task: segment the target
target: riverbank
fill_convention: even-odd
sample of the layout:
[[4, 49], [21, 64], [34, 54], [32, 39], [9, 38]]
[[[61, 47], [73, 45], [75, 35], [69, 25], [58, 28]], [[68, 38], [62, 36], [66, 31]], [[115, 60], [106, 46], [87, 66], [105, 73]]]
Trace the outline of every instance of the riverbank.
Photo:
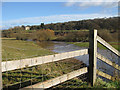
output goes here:
[[[80, 47], [84, 47], [88, 48], [89, 46], [89, 42], [66, 42], [69, 44], [73, 44]], [[120, 51], [120, 41], [119, 43], [117, 42], [107, 42], [114, 47], [116, 49]], [[98, 48], [103, 49], [108, 49], [102, 45], [100, 43], [96, 44], [98, 45]]]

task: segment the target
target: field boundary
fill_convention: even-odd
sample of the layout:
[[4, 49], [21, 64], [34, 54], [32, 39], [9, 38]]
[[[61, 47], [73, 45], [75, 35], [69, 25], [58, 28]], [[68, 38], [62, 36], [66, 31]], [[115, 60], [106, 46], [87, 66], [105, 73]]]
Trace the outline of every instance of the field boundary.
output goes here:
[[74, 71], [63, 75], [49, 80], [35, 84], [21, 89], [19, 90], [24, 90], [28, 88], [30, 89], [31, 88], [41, 88], [42, 89], [49, 88], [56, 85], [71, 79], [75, 77], [79, 76], [88, 72], [87, 67], [83, 67], [85, 68], [82, 68], [78, 70], [76, 70]]

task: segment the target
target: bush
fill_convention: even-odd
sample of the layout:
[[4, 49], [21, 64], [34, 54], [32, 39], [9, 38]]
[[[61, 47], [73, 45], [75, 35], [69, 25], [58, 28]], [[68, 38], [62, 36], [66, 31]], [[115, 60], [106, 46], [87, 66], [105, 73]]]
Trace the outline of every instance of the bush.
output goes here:
[[25, 34], [19, 33], [21, 34], [17, 34], [16, 37], [17, 40], [28, 40], [30, 36], [29, 34]]
[[113, 36], [110, 32], [110, 30], [99, 30], [98, 33], [98, 35], [106, 41], [108, 42], [113, 41], [114, 41], [114, 37]]
[[49, 29], [45, 29], [47, 30], [40, 30], [33, 33], [31, 39], [33, 40], [44, 41], [48, 41], [53, 39], [54, 37], [54, 31]]
[[83, 31], [80, 31], [76, 32], [71, 32], [63, 36], [59, 37], [58, 36], [56, 40], [61, 41], [75, 42], [84, 41], [88, 41], [89, 34], [87, 33], [89, 32]]
[[66, 41], [74, 41], [72, 42], [77, 41], [75, 42], [82, 41], [88, 41], [88, 32], [82, 31], [77, 31], [79, 32], [68, 33], [70, 34], [66, 35], [66, 38], [65, 36]]

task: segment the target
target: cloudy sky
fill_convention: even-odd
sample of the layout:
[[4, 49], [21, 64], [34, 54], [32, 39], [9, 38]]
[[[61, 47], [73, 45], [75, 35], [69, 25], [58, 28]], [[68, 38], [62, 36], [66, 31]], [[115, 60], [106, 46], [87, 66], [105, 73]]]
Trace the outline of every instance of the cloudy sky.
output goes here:
[[2, 25], [3, 29], [15, 26], [22, 25], [40, 25], [42, 22], [46, 24], [51, 23], [63, 22], [72, 21], [76, 21], [86, 19], [100, 18], [111, 17], [118, 16], [118, 4], [117, 0], [113, 2], [113, 0], [106, 1], [106, 2], [102, 0], [98, 0], [97, 2], [94, 2], [94, 0], [88, 0], [85, 2], [80, 2], [77, 0], [68, 0], [60, 2], [55, 2], [55, 0], [54, 1], [54, 2], [18, 2], [3, 2], [2, 5]]

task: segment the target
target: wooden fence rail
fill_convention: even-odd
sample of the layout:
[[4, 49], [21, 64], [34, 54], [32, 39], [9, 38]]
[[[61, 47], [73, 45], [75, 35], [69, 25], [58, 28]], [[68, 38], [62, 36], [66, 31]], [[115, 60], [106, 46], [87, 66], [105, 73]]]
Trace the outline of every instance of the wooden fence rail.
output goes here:
[[114, 81], [116, 79], [110, 75], [107, 74], [99, 70], [97, 70], [97, 73], [98, 75], [110, 80]]
[[85, 68], [82, 68], [78, 70], [76, 70], [74, 71], [63, 75], [49, 80], [42, 82], [29, 86], [19, 90], [26, 90], [27, 88], [31, 89], [29, 88], [41, 88], [42, 89], [49, 88], [56, 85], [71, 79], [73, 78], [81, 75], [87, 73], [88, 69], [87, 71], [87, 67], [83, 67]]
[[120, 56], [120, 52], [113, 47], [108, 43], [100, 37], [98, 35], [97, 38], [98, 43], [99, 42], [107, 48], [117, 55]]
[[120, 66], [111, 61], [103, 56], [101, 54], [97, 53], [97, 58], [101, 60], [109, 65], [110, 65], [116, 69], [120, 70]]
[[[107, 48], [118, 56], [120, 57], [120, 52], [114, 48], [108, 43], [100, 37], [98, 35], [97, 38], [98, 43], [99, 42]], [[97, 53], [97, 58], [101, 60], [111, 66], [118, 70], [120, 70], [120, 66], [116, 64], [114, 63], [116, 62], [113, 62], [101, 55], [102, 54]], [[97, 70], [97, 74], [107, 79], [114, 81], [115, 79], [115, 78], [101, 71]], [[118, 58], [118, 60], [119, 60], [119, 59]]]
[[47, 63], [58, 61], [69, 58], [71, 58], [82, 55], [88, 54], [88, 49], [81, 49], [83, 50], [79, 50], [68, 52], [62, 53], [51, 55], [38, 57], [26, 59], [18, 60], [9, 61], [5, 62], [2, 62], [2, 72], [13, 70], [22, 68], [34, 66]]

